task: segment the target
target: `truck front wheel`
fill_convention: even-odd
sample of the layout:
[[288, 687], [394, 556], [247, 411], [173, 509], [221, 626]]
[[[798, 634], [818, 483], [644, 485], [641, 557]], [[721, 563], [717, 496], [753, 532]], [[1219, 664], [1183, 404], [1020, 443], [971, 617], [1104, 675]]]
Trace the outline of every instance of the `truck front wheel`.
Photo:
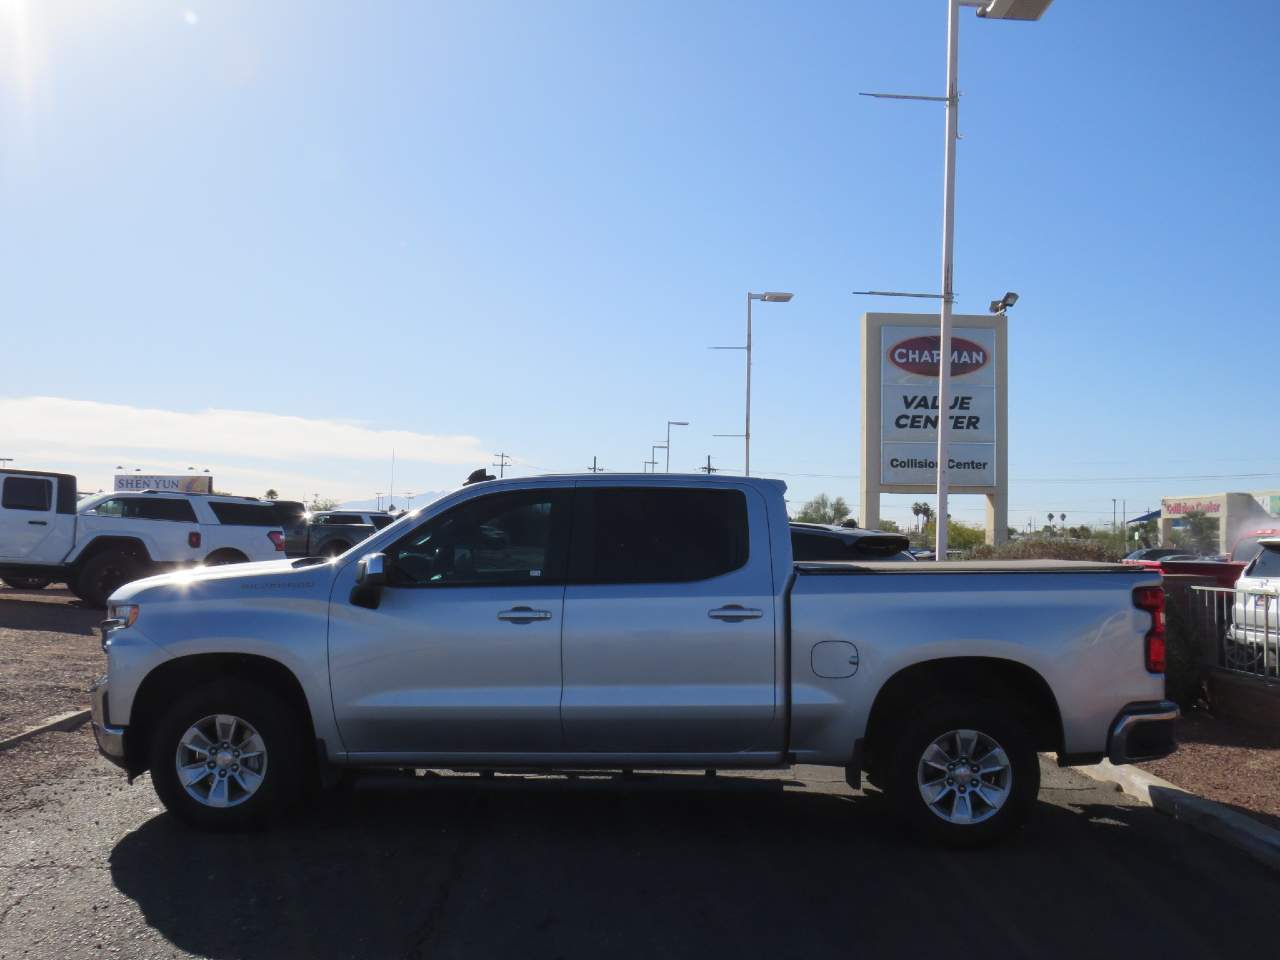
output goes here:
[[110, 595], [122, 585], [146, 575], [144, 567], [125, 553], [112, 551], [100, 553], [89, 560], [79, 572], [73, 592], [92, 607], [105, 608]]
[[205, 830], [241, 829], [260, 826], [274, 819], [298, 798], [304, 775], [298, 724], [288, 708], [274, 693], [250, 681], [228, 678], [194, 688], [176, 700], [153, 727], [149, 751], [150, 769], [156, 792], [168, 811], [188, 825]]
[[1010, 834], [1024, 823], [1039, 792], [1039, 763], [1027, 719], [1000, 703], [978, 702], [969, 704], [942, 702], [928, 708], [906, 724], [893, 750], [888, 777], [888, 794], [898, 813], [917, 831], [952, 846], [981, 846]]

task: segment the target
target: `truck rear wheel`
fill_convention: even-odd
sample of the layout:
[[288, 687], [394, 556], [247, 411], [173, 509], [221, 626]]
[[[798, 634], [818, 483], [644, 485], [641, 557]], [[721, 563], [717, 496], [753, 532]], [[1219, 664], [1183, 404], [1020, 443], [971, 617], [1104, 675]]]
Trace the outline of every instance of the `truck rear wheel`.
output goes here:
[[92, 607], [105, 608], [110, 595], [123, 584], [147, 575], [144, 567], [126, 553], [112, 551], [100, 553], [84, 564], [76, 580], [74, 592]]
[[916, 831], [952, 846], [981, 846], [1005, 837], [1024, 823], [1039, 792], [1039, 763], [1028, 720], [1000, 703], [977, 701], [971, 704], [942, 701], [908, 721], [893, 749], [888, 776], [888, 794], [899, 815]]
[[156, 792], [168, 811], [188, 825], [205, 830], [235, 830], [261, 826], [276, 818], [300, 797], [305, 772], [298, 724], [291, 712], [273, 692], [249, 681], [225, 678], [197, 687], [178, 698], [154, 726], [149, 747], [150, 769]]

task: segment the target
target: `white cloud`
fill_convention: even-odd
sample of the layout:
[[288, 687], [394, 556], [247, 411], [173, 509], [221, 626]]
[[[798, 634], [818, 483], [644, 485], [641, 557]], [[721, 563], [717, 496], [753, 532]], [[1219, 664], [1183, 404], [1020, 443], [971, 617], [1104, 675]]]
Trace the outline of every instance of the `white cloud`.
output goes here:
[[258, 494], [272, 486], [287, 497], [301, 499], [317, 493], [345, 500], [369, 496], [372, 491], [389, 488], [391, 451], [396, 453], [398, 490], [424, 490], [454, 485], [476, 466], [490, 462], [488, 451], [473, 436], [380, 429], [363, 424], [259, 412], [215, 409], [186, 412], [50, 397], [0, 397], [0, 455], [15, 458], [14, 467], [63, 470], [78, 474], [83, 490], [109, 486], [117, 464], [158, 473], [186, 473], [189, 466], [210, 469], [220, 490]]
[[192, 413], [50, 397], [0, 398], [0, 432], [9, 448], [33, 447], [79, 454], [107, 450], [123, 458], [130, 453], [182, 454], [204, 461], [229, 457], [278, 461], [333, 460], [386, 460], [394, 448], [398, 461], [444, 464], [474, 464], [489, 457], [476, 437], [376, 429], [361, 424], [250, 411], [211, 409]]

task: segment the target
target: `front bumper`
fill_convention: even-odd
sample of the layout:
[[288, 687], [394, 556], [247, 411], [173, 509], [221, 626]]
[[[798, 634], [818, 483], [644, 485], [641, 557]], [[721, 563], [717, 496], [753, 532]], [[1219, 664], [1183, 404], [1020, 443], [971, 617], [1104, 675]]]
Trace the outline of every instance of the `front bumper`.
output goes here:
[[1121, 710], [1113, 724], [1109, 735], [1107, 756], [1112, 764], [1127, 764], [1159, 759], [1168, 756], [1176, 750], [1175, 723], [1181, 714], [1178, 706], [1170, 700], [1130, 703]]
[[104, 676], [96, 681], [90, 689], [91, 699], [91, 716], [93, 732], [100, 753], [117, 766], [126, 768], [125, 728], [111, 726], [108, 722], [108, 677]]

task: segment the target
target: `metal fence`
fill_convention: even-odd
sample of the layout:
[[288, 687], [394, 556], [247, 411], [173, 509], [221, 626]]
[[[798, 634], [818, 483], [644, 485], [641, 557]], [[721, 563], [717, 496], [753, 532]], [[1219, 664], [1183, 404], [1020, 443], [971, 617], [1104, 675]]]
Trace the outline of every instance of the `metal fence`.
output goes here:
[[1254, 676], [1280, 678], [1280, 591], [1274, 590], [1192, 586], [1190, 605], [1196, 631], [1202, 643], [1202, 650], [1216, 649], [1216, 665], [1227, 670]]

